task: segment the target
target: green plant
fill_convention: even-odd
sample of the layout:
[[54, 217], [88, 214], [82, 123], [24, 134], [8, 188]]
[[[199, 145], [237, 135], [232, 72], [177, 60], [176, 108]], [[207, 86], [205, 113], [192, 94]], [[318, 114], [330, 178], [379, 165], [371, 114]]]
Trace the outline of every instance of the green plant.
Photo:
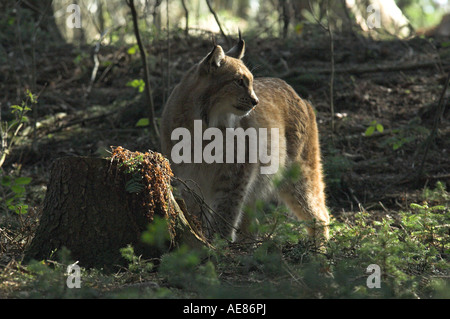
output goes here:
[[169, 230], [169, 221], [165, 218], [160, 217], [155, 215], [152, 222], [147, 226], [147, 230], [142, 233], [141, 239], [144, 243], [152, 246], [164, 251], [168, 250], [169, 243], [171, 238]]
[[135, 255], [134, 248], [130, 245], [119, 250], [123, 258], [128, 261], [128, 270], [134, 274], [138, 274], [147, 273], [153, 270], [154, 266], [155, 265], [151, 262], [147, 260], [142, 259], [141, 256], [137, 256]]
[[389, 145], [394, 151], [399, 149], [406, 145], [411, 143], [419, 139], [420, 137], [429, 135], [429, 130], [425, 127], [421, 125], [421, 118], [414, 118], [406, 125], [402, 127], [397, 129], [393, 129], [391, 132], [393, 135], [387, 138], [379, 144], [383, 146]]
[[450, 248], [450, 244], [448, 232], [450, 228], [449, 208], [442, 205], [430, 206], [426, 203], [422, 205], [413, 203], [412, 202], [411, 207], [413, 209], [412, 213], [401, 213], [403, 225], [410, 231], [410, 236], [415, 238], [422, 243], [426, 243], [433, 247], [438, 248], [443, 253]]
[[85, 62], [90, 57], [89, 54], [88, 54], [84, 52], [80, 52], [73, 60], [73, 63], [78, 66], [84, 69], [86, 68], [83, 62]]
[[147, 118], [141, 118], [141, 120], [140, 118], [136, 124], [136, 127], [144, 127], [149, 126], [149, 119]]
[[423, 190], [423, 192], [422, 196], [424, 201], [429, 201], [446, 204], [450, 204], [450, 195], [446, 190], [446, 185], [444, 182], [438, 181], [437, 180], [436, 185], [434, 190], [427, 187]]
[[[269, 224], [266, 230], [271, 229], [270, 234], [251, 244], [241, 245], [231, 244], [219, 239], [213, 242], [214, 248], [192, 249], [184, 245], [162, 256], [158, 264], [135, 255], [134, 249], [129, 246], [121, 250], [122, 256], [129, 261], [128, 268], [108, 279], [102, 274], [81, 269], [82, 289], [69, 289], [64, 286], [66, 279], [65, 270], [70, 261], [64, 252], [59, 253], [61, 262], [32, 263], [21, 276], [25, 289], [32, 288], [26, 297], [83, 297], [112, 296], [124, 298], [137, 297], [226, 298], [423, 298], [450, 298], [450, 286], [447, 278], [450, 273], [448, 253], [450, 249], [449, 235], [450, 215], [446, 205], [431, 206], [423, 204], [412, 204], [410, 209], [393, 218], [388, 216], [375, 219], [371, 212], [360, 212], [344, 223], [333, 221], [331, 227], [331, 238], [324, 251], [316, 250], [305, 236], [292, 237], [302, 224], [293, 220], [287, 222], [291, 235], [286, 236], [286, 230], [279, 225], [272, 225], [276, 217], [260, 220]], [[368, 266], [374, 264], [380, 266], [381, 288], [368, 288]], [[144, 290], [132, 283], [145, 283], [149, 281], [153, 284]], [[159, 237], [157, 227], [149, 230], [152, 237]], [[285, 217], [284, 213], [270, 209], [265, 214], [281, 214]]]
[[125, 190], [129, 193], [139, 193], [144, 190], [145, 186], [143, 183], [143, 179], [141, 175], [138, 173], [132, 173], [131, 175], [131, 179], [126, 182], [125, 186]]
[[0, 181], [0, 206], [3, 210], [5, 208], [18, 214], [23, 214], [27, 213], [28, 209], [28, 205], [24, 203], [26, 192], [25, 186], [30, 183], [32, 179], [29, 177], [25, 177], [3, 176]]
[[[0, 172], [4, 174], [2, 167], [7, 157], [10, 153], [13, 147], [18, 141], [20, 137], [19, 133], [29, 121], [28, 117], [26, 115], [31, 109], [28, 105], [37, 103], [37, 98], [27, 89], [27, 96], [26, 100], [22, 101], [21, 105], [12, 105], [11, 108], [12, 121], [0, 121], [0, 138], [1, 142], [0, 153]], [[28, 205], [24, 204], [26, 192], [25, 186], [29, 184], [32, 179], [28, 177], [19, 176], [19, 171], [18, 168], [15, 172], [8, 175], [2, 174], [0, 181], [0, 209], [5, 210], [10, 210], [16, 213], [21, 214], [27, 213], [28, 209]]]
[[137, 88], [139, 93], [141, 93], [143, 92], [145, 88], [145, 84], [144, 80], [140, 79], [134, 79], [134, 80], [127, 82], [126, 85], [127, 86], [135, 88]]
[[204, 289], [208, 289], [219, 284], [219, 282], [214, 264], [210, 261], [202, 262], [202, 255], [201, 251], [191, 249], [184, 245], [183, 245], [174, 251], [162, 256], [159, 271], [162, 276], [172, 285], [196, 291], [200, 291]]
[[341, 182], [342, 176], [346, 174], [352, 167], [353, 163], [350, 159], [342, 155], [339, 150], [332, 148], [328, 151], [327, 157], [325, 155], [324, 165], [324, 169], [326, 184], [330, 190], [335, 189], [339, 189], [341, 186]]
[[133, 55], [137, 53], [139, 49], [139, 46], [136, 44], [134, 45], [127, 50], [127, 52], [129, 55]]
[[7, 156], [10, 152], [12, 148], [19, 138], [19, 133], [24, 126], [24, 125], [30, 121], [26, 115], [32, 109], [29, 107], [29, 103], [33, 104], [37, 104], [37, 98], [27, 89], [27, 97], [25, 101], [22, 101], [21, 105], [11, 105], [11, 114], [13, 115], [13, 119], [10, 121], [0, 121], [0, 137], [1, 141], [0, 156], [0, 169], [2, 166]]
[[[372, 290], [378, 297], [437, 297], [442, 291], [434, 291], [431, 285], [443, 286], [448, 285], [441, 278], [450, 272], [447, 253], [449, 248], [449, 222], [448, 209], [441, 207], [430, 207], [423, 205], [413, 204], [411, 211], [401, 213], [399, 221], [388, 216], [379, 221], [369, 219], [370, 215], [366, 213], [359, 213], [354, 225], [339, 224], [334, 227], [334, 235], [328, 252], [332, 257], [333, 264], [340, 263], [339, 269], [355, 270], [373, 264], [380, 265], [382, 273], [382, 287], [380, 291]], [[370, 293], [367, 287], [359, 286], [359, 292]], [[360, 269], [359, 273], [364, 270]]]
[[113, 282], [98, 270], [87, 270], [81, 267], [79, 268], [80, 284], [79, 288], [75, 287], [71, 288], [68, 284], [70, 282], [68, 266], [75, 264], [70, 256], [70, 250], [63, 248], [55, 252], [51, 259], [39, 261], [33, 260], [25, 266], [21, 265], [16, 269], [15, 276], [18, 280], [22, 282], [22, 291], [14, 293], [13, 296], [23, 298], [47, 298], [51, 299], [74, 298], [95, 298], [99, 297], [101, 289], [107, 289]]
[[384, 130], [384, 128], [382, 124], [377, 122], [376, 120], [373, 120], [370, 124], [368, 128], [366, 129], [365, 134], [366, 137], [371, 136], [374, 134], [375, 130], [376, 130], [380, 133], [382, 133]]

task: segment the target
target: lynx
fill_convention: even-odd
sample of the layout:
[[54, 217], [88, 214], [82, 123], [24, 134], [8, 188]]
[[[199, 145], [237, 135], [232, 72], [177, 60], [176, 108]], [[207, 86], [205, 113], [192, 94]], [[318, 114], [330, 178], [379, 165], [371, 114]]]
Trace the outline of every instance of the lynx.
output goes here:
[[[307, 228], [308, 234], [314, 237], [328, 239], [329, 216], [325, 203], [324, 186], [317, 125], [313, 108], [307, 101], [301, 99], [287, 83], [277, 78], [255, 78], [242, 61], [245, 50], [245, 44], [240, 35], [238, 44], [226, 53], [220, 45], [215, 45], [211, 52], [198, 63], [190, 68], [173, 91], [164, 107], [161, 123], [161, 141], [162, 151], [171, 161], [174, 174], [185, 181], [190, 181], [192, 187], [205, 202], [200, 203], [186, 192], [184, 198], [189, 212], [200, 213], [206, 234], [211, 237], [216, 233], [227, 239], [237, 240], [245, 206], [252, 207], [256, 201], [276, 194], [300, 220], [309, 221]], [[180, 161], [177, 155], [181, 148], [190, 154], [179, 154], [191, 158], [195, 157], [194, 148], [183, 147], [194, 143], [193, 136], [197, 133], [203, 134], [202, 148], [212, 139], [212, 134], [207, 134], [213, 127], [216, 132], [223, 132], [224, 137], [231, 129], [267, 129], [267, 136], [257, 136], [272, 153], [272, 161], [277, 161], [278, 169], [275, 174], [262, 174], [260, 168], [265, 164], [259, 159], [252, 161], [248, 160], [252, 149], [248, 136], [244, 136], [245, 140], [245, 161], [242, 161], [242, 154], [234, 154], [235, 160], [241, 156], [241, 161]], [[286, 179], [275, 188], [273, 179], [294, 165], [300, 169], [299, 179]], [[225, 142], [215, 140], [216, 146], [222, 145], [215, 150], [215, 158], [225, 157]], [[178, 127], [191, 134], [191, 139], [179, 142], [180, 134], [174, 134]], [[202, 209], [205, 203], [211, 210]], [[278, 134], [274, 135], [274, 128]]]

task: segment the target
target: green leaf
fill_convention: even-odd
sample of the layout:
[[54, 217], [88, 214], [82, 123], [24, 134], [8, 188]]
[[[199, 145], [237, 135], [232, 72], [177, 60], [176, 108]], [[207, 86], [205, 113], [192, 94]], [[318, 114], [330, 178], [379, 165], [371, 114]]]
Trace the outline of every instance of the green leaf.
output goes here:
[[138, 48], [139, 48], [137, 44], [133, 46], [127, 50], [127, 52], [129, 55], [133, 55], [137, 52]]
[[20, 185], [26, 185], [30, 183], [32, 179], [31, 177], [20, 177], [16, 179], [15, 180], [15, 184]]
[[145, 186], [142, 182], [142, 178], [140, 174], [133, 174], [131, 179], [127, 182], [126, 181], [125, 189], [127, 192], [132, 193], [140, 193], [143, 189], [144, 191]]
[[410, 206], [412, 208], [418, 209], [422, 209], [425, 208], [421, 205], [415, 203], [411, 203]]
[[17, 105], [12, 105], [10, 108], [14, 110], [17, 110], [21, 112], [22, 110], [23, 112], [23, 108], [21, 106]]
[[139, 80], [135, 79], [134, 80], [127, 82], [126, 85], [127, 86], [136, 88], [138, 86]]
[[301, 34], [304, 28], [304, 23], [298, 23], [295, 27], [296, 34]]
[[395, 142], [393, 145], [393, 150], [396, 150], [400, 148], [403, 144], [401, 141], [397, 141], [399, 142]]
[[7, 176], [3, 176], [1, 179], [0, 184], [3, 186], [9, 186], [11, 183], [11, 177]]
[[141, 79], [135, 79], [133, 80], [128, 82], [126, 85], [130, 87], [137, 88], [139, 88], [138, 89], [140, 93], [144, 91], [145, 86], [145, 82]]
[[21, 123], [29, 123], [30, 122], [28, 117], [26, 116], [22, 116]]
[[20, 185], [13, 185], [12, 184], [11, 189], [16, 195], [21, 195], [25, 193], [25, 189], [24, 186]]
[[79, 65], [83, 59], [82, 55], [80, 54], [76, 56], [73, 61], [75, 63], [73, 64]]
[[[10, 129], [11, 128], [12, 128], [20, 123], [18, 120], [15, 119], [13, 120], [8, 124]], [[14, 110], [13, 112], [15, 112]]]
[[30, 99], [31, 103], [37, 104], [35, 103], [37, 103], [37, 99], [36, 98], [32, 93], [31, 91], [27, 89], [27, 94]]
[[384, 129], [383, 125], [378, 123], [377, 125], [376, 123], [376, 128], [378, 132], [382, 133], [384, 130]]
[[149, 126], [149, 119], [147, 118], [141, 118], [141, 120], [140, 118], [136, 124], [136, 127], [142, 127]]
[[366, 135], [367, 137], [372, 135], [373, 134], [375, 130], [375, 126], [370, 126], [366, 129], [365, 133], [365, 137]]
[[15, 207], [15, 212], [18, 214], [26, 214], [28, 211], [28, 207], [30, 206], [26, 205], [18, 205], [16, 206]]

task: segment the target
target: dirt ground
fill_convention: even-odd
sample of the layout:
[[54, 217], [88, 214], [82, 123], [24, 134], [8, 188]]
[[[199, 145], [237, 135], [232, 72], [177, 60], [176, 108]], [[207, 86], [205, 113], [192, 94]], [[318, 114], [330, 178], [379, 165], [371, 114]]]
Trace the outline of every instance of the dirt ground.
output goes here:
[[[354, 212], [364, 209], [372, 213], [374, 218], [408, 208], [410, 203], [418, 200], [425, 186], [432, 187], [440, 180], [450, 185], [450, 114], [448, 106], [438, 118], [437, 133], [433, 142], [427, 143], [450, 66], [450, 47], [446, 39], [429, 40], [417, 38], [406, 41], [397, 40], [377, 41], [350, 34], [336, 34], [334, 40], [334, 118], [330, 106], [331, 53], [329, 37], [319, 30], [310, 30], [290, 40], [246, 38], [247, 50], [244, 60], [256, 76], [283, 77], [302, 97], [311, 101], [317, 112], [327, 184], [328, 204], [333, 216], [343, 219], [350, 218]], [[38, 207], [43, 199], [52, 161], [61, 156], [105, 156], [110, 145], [119, 146], [135, 151], [158, 150], [157, 146], [151, 145], [147, 128], [135, 126], [139, 119], [146, 116], [146, 107], [142, 93], [126, 84], [143, 76], [139, 54], [128, 54], [129, 47], [101, 47], [98, 56], [100, 63], [93, 85], [90, 80], [94, 66], [92, 46], [79, 48], [68, 45], [49, 47], [44, 46], [36, 51], [38, 103], [36, 111], [37, 127], [34, 137], [31, 128], [22, 132], [30, 137], [17, 146], [4, 164], [5, 172], [20, 163], [23, 176], [33, 177], [28, 199], [31, 206]], [[171, 40], [169, 53], [167, 41], [157, 42], [148, 48], [153, 95], [158, 117], [168, 95], [185, 71], [209, 52], [212, 47], [210, 34], [187, 38], [175, 35]], [[1, 67], [2, 72], [17, 74], [0, 84], [2, 112], [9, 103], [19, 103], [18, 93], [24, 96], [14, 79], [27, 72], [27, 65], [10, 63]], [[384, 129], [365, 137], [365, 130], [380, 123]], [[429, 149], [423, 167], [423, 174], [418, 176], [427, 145]], [[443, 106], [448, 103], [449, 91], [444, 98]]]

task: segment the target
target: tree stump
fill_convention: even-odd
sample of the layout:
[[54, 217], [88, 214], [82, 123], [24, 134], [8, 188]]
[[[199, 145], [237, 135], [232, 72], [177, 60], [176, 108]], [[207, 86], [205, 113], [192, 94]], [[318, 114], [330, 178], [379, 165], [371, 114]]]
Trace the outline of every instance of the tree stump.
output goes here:
[[[195, 228], [190, 217], [185, 215], [174, 198], [170, 188], [170, 179], [171, 171], [167, 161], [158, 153], [133, 153], [118, 147], [113, 154], [112, 160], [81, 157], [67, 157], [56, 160], [52, 168], [50, 179], [42, 209], [42, 214], [36, 234], [25, 254], [24, 261], [47, 259], [54, 251], [65, 247], [71, 251], [71, 258], [87, 269], [93, 267], [108, 269], [125, 263], [119, 250], [131, 243], [137, 255], [147, 258], [158, 257], [168, 249], [144, 244], [141, 240], [142, 234], [156, 216], [167, 218], [169, 222], [170, 243], [166, 247], [173, 247], [185, 242], [191, 246], [207, 244], [206, 240]], [[119, 159], [117, 154], [128, 156]]]

